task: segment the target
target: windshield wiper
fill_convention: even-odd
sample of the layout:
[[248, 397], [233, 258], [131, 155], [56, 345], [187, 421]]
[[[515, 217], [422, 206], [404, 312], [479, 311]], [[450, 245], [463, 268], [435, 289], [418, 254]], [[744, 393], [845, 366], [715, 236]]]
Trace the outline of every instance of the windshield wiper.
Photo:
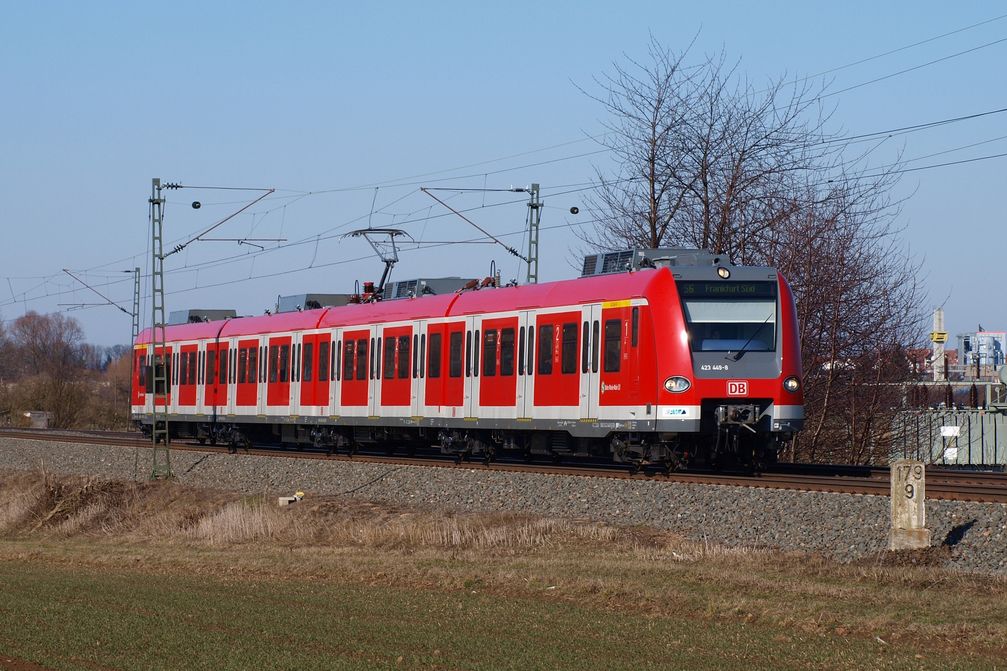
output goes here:
[[760, 333], [763, 328], [775, 314], [775, 308], [767, 317], [758, 328], [754, 330], [751, 336], [737, 352], [733, 354], [729, 352], [725, 358], [730, 360], [739, 361], [740, 359], [747, 351], [748, 346], [750, 345], [757, 334]]

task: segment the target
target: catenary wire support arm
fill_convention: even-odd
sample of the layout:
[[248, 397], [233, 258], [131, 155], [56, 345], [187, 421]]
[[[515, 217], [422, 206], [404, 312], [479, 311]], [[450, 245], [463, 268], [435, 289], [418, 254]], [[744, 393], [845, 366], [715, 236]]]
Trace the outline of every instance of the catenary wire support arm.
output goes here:
[[465, 216], [432, 193], [425, 187], [421, 187], [421, 191], [425, 193], [456, 215], [474, 227], [497, 244], [505, 248], [510, 254], [528, 262], [528, 258], [524, 256], [516, 249], [506, 244], [494, 235]]
[[[205, 236], [254, 205], [275, 192], [275, 188], [268, 188], [259, 196], [234, 212], [225, 217], [197, 235], [177, 245], [170, 251], [161, 258], [163, 258], [182, 251], [188, 246], [194, 242], [203, 240]], [[165, 188], [223, 188], [225, 187], [189, 187], [179, 184], [169, 184]], [[237, 190], [261, 190], [259, 189], [242, 189], [234, 188]]]
[[[110, 305], [115, 307], [127, 315], [133, 317], [135, 314], [130, 312], [123, 307], [119, 305], [103, 294], [66, 268], [61, 270], [65, 273], [95, 294], [106, 301], [105, 303], [96, 305]], [[80, 304], [83, 305], [92, 305], [90, 304]]]

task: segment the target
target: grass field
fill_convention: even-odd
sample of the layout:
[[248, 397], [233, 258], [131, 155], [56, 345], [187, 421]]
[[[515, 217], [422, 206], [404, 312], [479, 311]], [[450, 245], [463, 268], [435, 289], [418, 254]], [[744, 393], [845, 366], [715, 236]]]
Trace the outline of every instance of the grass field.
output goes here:
[[725, 550], [655, 531], [512, 515], [462, 516], [311, 497], [293, 507], [278, 509], [259, 498], [187, 489], [173, 484], [106, 483], [32, 475], [0, 476], [0, 669], [560, 669], [669, 669], [1004, 668], [1007, 652], [1007, 585], [1004, 580], [956, 575], [932, 567], [870, 562], [846, 567], [815, 558], [749, 550]]

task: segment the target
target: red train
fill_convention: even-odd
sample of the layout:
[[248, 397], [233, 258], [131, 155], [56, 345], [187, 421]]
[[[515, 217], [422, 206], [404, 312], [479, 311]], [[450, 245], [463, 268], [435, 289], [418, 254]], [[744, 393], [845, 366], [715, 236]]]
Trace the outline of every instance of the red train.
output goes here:
[[[671, 468], [698, 462], [709, 466], [729, 461], [757, 466], [770, 460], [803, 424], [800, 354], [795, 306], [786, 280], [773, 268], [732, 266], [714, 255], [693, 250], [651, 250], [615, 256], [628, 270], [611, 273], [611, 255], [587, 258], [584, 278], [543, 284], [485, 289], [166, 327], [168, 390], [161, 398], [172, 435], [240, 446], [260, 441], [305, 444], [352, 450], [364, 444], [406, 449], [435, 444], [456, 456], [490, 459], [503, 450], [532, 455], [607, 457], [640, 466], [652, 463]], [[132, 403], [133, 419], [150, 432], [154, 349], [149, 328], [136, 339]]]

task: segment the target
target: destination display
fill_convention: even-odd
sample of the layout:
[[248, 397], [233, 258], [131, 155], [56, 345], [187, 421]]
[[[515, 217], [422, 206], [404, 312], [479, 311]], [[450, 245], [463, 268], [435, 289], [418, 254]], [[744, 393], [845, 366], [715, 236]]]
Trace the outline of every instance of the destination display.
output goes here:
[[760, 299], [775, 298], [777, 294], [777, 282], [767, 281], [677, 281], [678, 292], [682, 298], [699, 299], [729, 298], [736, 299]]

